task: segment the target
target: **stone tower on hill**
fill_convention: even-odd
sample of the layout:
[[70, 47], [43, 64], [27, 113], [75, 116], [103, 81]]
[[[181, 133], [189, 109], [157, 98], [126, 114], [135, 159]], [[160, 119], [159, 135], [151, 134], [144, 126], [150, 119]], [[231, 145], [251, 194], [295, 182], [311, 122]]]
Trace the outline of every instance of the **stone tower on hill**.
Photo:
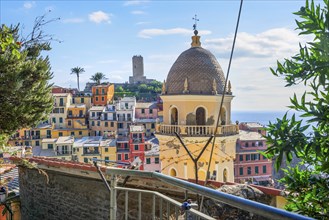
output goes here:
[[144, 77], [144, 70], [143, 57], [140, 55], [136, 55], [132, 57], [132, 64], [133, 76], [130, 76], [129, 79], [129, 83], [131, 84], [148, 83], [155, 80], [151, 79], [147, 79], [145, 75]]

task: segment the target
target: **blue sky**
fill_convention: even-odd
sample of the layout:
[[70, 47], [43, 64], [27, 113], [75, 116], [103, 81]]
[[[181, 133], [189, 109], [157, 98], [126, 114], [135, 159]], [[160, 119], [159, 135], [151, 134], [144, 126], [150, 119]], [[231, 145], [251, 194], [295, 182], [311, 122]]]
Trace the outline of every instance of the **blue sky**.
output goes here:
[[[11, 1], [1, 0], [0, 22], [8, 25], [20, 23], [24, 26], [23, 35], [31, 30], [35, 18], [51, 10], [47, 15], [48, 19], [60, 17], [59, 21], [52, 22], [43, 29], [63, 43], [53, 42], [51, 51], [47, 53], [49, 57], [54, 75], [52, 82], [62, 87], [77, 87], [76, 77], [70, 74], [70, 68], [78, 66], [83, 67], [86, 72], [80, 77], [80, 87], [84, 88], [85, 83], [89, 81], [90, 76], [97, 72], [103, 72], [108, 78], [110, 82], [126, 82], [132, 74], [131, 59], [133, 55], [142, 55], [144, 59], [144, 70], [146, 77], [163, 81], [179, 54], [190, 47], [193, 22], [192, 18], [196, 13], [199, 19], [198, 25], [202, 46], [210, 51], [216, 56], [226, 75], [228, 60], [240, 2], [236, 0], [226, 1]], [[234, 58], [232, 64], [230, 76], [233, 93], [235, 97], [232, 103], [232, 109], [238, 111], [249, 110], [253, 111], [266, 110], [286, 110], [285, 106], [289, 105], [289, 97], [295, 92], [299, 95], [305, 88], [301, 86], [290, 88], [284, 88], [284, 80], [273, 77], [268, 68], [275, 65], [276, 61], [291, 56], [298, 51], [298, 41], [305, 42], [310, 39], [301, 38], [294, 29], [296, 16], [292, 14], [305, 4], [305, 1], [255, 1], [245, 0], [242, 13]]]

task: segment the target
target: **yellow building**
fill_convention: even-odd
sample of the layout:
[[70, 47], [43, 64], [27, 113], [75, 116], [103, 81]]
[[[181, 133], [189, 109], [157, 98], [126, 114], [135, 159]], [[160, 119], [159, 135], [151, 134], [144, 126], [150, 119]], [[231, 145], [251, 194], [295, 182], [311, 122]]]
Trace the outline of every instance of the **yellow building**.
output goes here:
[[22, 129], [16, 132], [10, 139], [8, 143], [9, 145], [14, 146], [41, 146], [42, 144], [42, 139], [47, 138], [51, 138], [51, 132], [53, 128], [53, 125], [46, 123], [48, 122], [39, 123], [36, 127], [27, 129], [27, 128]]
[[[195, 180], [195, 173], [194, 164], [188, 154], [174, 134], [176, 131], [181, 137], [194, 158], [198, 156], [211, 135], [215, 133], [216, 122], [223, 93], [225, 93], [225, 96], [216, 137], [214, 152], [212, 158], [209, 176], [218, 181], [230, 182], [234, 182], [234, 170], [233, 161], [235, 158], [235, 148], [238, 131], [238, 126], [231, 123], [231, 102], [233, 98], [230, 86], [224, 92], [225, 78], [223, 72], [218, 62], [213, 54], [207, 50], [201, 47], [200, 38], [195, 30], [195, 36], [192, 37], [192, 47], [181, 54], [171, 68], [168, 74], [167, 79], [164, 83], [161, 97], [163, 101], [163, 122], [157, 126], [157, 132], [156, 136], [159, 140], [160, 144], [160, 156], [162, 173], [186, 179], [190, 178]], [[210, 143], [198, 161], [198, 176], [200, 180], [205, 180], [211, 151], [211, 145]]]
[[50, 115], [50, 123], [52, 123], [55, 127], [56, 129], [60, 128], [64, 128], [66, 127], [65, 120], [67, 116], [67, 111], [72, 102], [72, 95], [69, 93], [53, 93], [54, 103], [54, 107], [52, 112]]
[[116, 139], [104, 139], [106, 140], [102, 140], [100, 144], [101, 148], [101, 159], [106, 161], [102, 162], [103, 164], [110, 165], [114, 163], [110, 162], [111, 161], [116, 161], [117, 159], [116, 153], [117, 153], [116, 143]]
[[92, 106], [92, 95], [88, 94], [79, 94], [73, 97], [73, 103], [76, 104], [85, 104], [87, 110], [89, 110]]
[[[91, 163], [93, 159], [102, 160], [106, 160], [115, 161], [116, 159], [116, 143], [115, 139], [105, 139], [104, 140], [102, 136], [92, 136], [88, 137], [84, 137], [80, 139], [76, 139], [73, 145], [73, 158], [78, 161], [80, 162]], [[102, 164], [105, 164], [105, 161], [102, 161]]]

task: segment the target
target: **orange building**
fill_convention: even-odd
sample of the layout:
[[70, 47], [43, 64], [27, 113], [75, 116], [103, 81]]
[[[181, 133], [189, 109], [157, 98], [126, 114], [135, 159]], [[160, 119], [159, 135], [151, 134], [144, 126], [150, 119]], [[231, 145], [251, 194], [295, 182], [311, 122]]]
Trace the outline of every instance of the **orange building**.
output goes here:
[[102, 85], [93, 86], [92, 89], [93, 101], [93, 105], [98, 106], [104, 106], [108, 104], [113, 100], [114, 94], [114, 85], [108, 84], [100, 84]]

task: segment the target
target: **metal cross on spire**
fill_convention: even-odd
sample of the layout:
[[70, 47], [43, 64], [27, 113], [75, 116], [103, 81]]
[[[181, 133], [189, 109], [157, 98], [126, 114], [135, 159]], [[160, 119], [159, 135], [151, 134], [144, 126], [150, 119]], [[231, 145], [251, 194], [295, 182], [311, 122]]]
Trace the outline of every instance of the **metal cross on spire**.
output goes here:
[[197, 15], [195, 13], [195, 16], [191, 19], [195, 20], [195, 22], [193, 26], [193, 30], [196, 30], [197, 28], [197, 21], [199, 21], [199, 19], [197, 19]]

